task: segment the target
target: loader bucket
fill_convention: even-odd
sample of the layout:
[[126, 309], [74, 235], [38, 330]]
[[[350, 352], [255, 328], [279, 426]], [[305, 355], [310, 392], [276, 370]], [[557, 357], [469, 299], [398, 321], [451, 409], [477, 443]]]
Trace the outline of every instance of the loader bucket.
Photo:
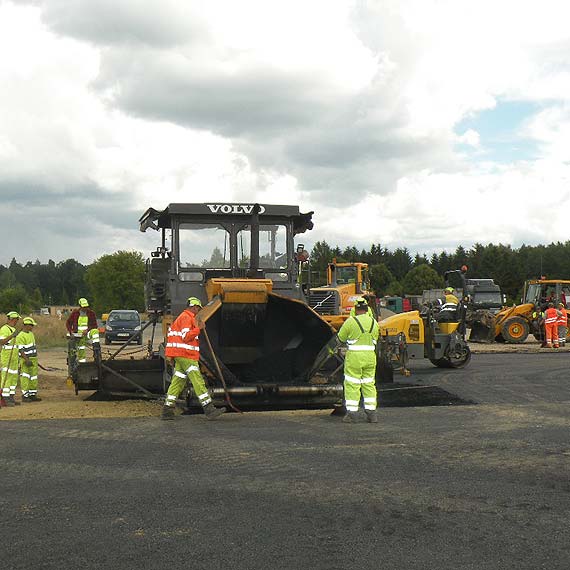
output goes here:
[[474, 342], [491, 343], [494, 339], [494, 326], [492, 327], [488, 325], [481, 322], [474, 322], [470, 330], [469, 341]]

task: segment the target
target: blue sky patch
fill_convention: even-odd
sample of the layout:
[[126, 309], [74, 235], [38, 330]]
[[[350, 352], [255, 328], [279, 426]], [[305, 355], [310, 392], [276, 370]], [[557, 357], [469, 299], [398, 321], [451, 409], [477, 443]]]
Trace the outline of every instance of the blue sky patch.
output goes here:
[[517, 133], [524, 121], [540, 110], [540, 106], [535, 103], [519, 101], [499, 101], [495, 108], [482, 111], [465, 118], [456, 125], [455, 130], [456, 134], [460, 136], [470, 129], [477, 131], [480, 137], [480, 148], [475, 148], [465, 144], [458, 144], [457, 148], [469, 158], [477, 161], [486, 160], [494, 162], [507, 163], [523, 160], [535, 160], [539, 155], [535, 141], [523, 138]]

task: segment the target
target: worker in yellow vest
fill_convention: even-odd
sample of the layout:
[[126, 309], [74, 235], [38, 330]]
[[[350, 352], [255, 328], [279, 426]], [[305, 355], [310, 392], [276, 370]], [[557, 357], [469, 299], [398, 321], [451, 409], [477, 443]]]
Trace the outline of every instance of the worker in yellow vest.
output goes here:
[[376, 355], [376, 345], [379, 334], [378, 322], [369, 313], [369, 305], [363, 297], [355, 300], [355, 315], [347, 319], [338, 332], [338, 339], [347, 345], [344, 367], [344, 386], [346, 414], [342, 421], [347, 423], [358, 422], [358, 414], [361, 397], [363, 401], [365, 415], [368, 422], [377, 424], [377, 393], [375, 383]]
[[82, 363], [86, 362], [86, 351], [88, 340], [92, 345], [94, 353], [96, 358], [100, 356], [100, 342], [96, 314], [89, 306], [89, 301], [85, 298], [79, 298], [78, 303], [79, 307], [71, 312], [66, 322], [69, 342], [68, 349], [68, 357], [69, 373], [71, 377], [77, 363]]
[[20, 379], [22, 395], [22, 403], [29, 402], [42, 401], [38, 394], [38, 360], [36, 343], [33, 328], [37, 324], [32, 317], [25, 317], [22, 322], [24, 327], [17, 336], [16, 339], [20, 355]]
[[15, 311], [11, 311], [7, 313], [7, 323], [0, 327], [0, 358], [1, 370], [0, 383], [2, 391], [0, 399], [0, 407], [20, 405], [15, 399], [16, 388], [18, 381], [19, 357], [19, 351], [15, 340], [17, 335], [16, 325], [21, 316]]

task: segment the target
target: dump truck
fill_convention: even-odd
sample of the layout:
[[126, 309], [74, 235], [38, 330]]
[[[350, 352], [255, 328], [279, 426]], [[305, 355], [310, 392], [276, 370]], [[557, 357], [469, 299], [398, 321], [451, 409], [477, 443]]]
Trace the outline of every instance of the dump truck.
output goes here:
[[[299, 267], [306, 257], [302, 243], [295, 248], [295, 237], [313, 228], [312, 212], [302, 214], [297, 206], [260, 204], [210, 203], [172, 203], [162, 210], [148, 209], [139, 220], [140, 231], [157, 230], [162, 238], [159, 245], [146, 263], [145, 299], [153, 338], [161, 321], [163, 337], [174, 318], [184, 310], [188, 297], [198, 297], [204, 305], [200, 315], [205, 324], [200, 340], [201, 364], [214, 401], [219, 404], [230, 401], [241, 407], [319, 407], [332, 405], [342, 400], [342, 361], [331, 347], [336, 341], [333, 327], [309, 307], [298, 279]], [[140, 395], [151, 399], [166, 393], [172, 372], [164, 356], [164, 343], [155, 351], [151, 342], [147, 358], [137, 360], [122, 360], [114, 357], [133, 339], [129, 340], [107, 359], [78, 365], [72, 376], [76, 391], [91, 390], [117, 395]], [[190, 390], [187, 405], [198, 408], [199, 403]]]
[[311, 308], [315, 311], [337, 331], [349, 317], [357, 298], [364, 297], [368, 302], [377, 317], [376, 295], [371, 290], [367, 263], [357, 262], [346, 263], [333, 260], [327, 267], [327, 284], [323, 286], [310, 288], [308, 301]]
[[556, 305], [562, 301], [568, 309], [570, 302], [570, 280], [550, 279], [541, 278], [541, 279], [528, 280], [524, 283], [521, 304], [510, 307], [506, 307], [494, 314], [488, 314], [487, 322], [480, 322], [478, 329], [478, 337], [485, 340], [517, 344], [525, 342], [531, 333], [537, 340], [542, 341], [544, 336], [539, 313], [548, 306], [548, 302], [552, 302]]

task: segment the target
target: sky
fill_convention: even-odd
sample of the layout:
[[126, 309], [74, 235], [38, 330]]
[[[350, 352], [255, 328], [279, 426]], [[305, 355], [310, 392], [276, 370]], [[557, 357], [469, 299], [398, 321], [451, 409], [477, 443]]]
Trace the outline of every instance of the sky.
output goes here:
[[314, 213], [315, 229], [301, 237], [308, 249], [317, 241], [369, 249], [371, 243], [428, 254], [478, 243], [543, 244], [570, 239], [570, 3], [565, 1], [497, 0], [309, 0], [17, 0], [0, 0], [0, 199], [2, 208], [0, 263], [76, 259], [85, 264], [118, 250], [139, 250], [146, 255], [159, 244], [158, 234], [138, 232], [138, 219], [147, 208], [162, 209], [172, 202], [219, 202], [293, 204]]

